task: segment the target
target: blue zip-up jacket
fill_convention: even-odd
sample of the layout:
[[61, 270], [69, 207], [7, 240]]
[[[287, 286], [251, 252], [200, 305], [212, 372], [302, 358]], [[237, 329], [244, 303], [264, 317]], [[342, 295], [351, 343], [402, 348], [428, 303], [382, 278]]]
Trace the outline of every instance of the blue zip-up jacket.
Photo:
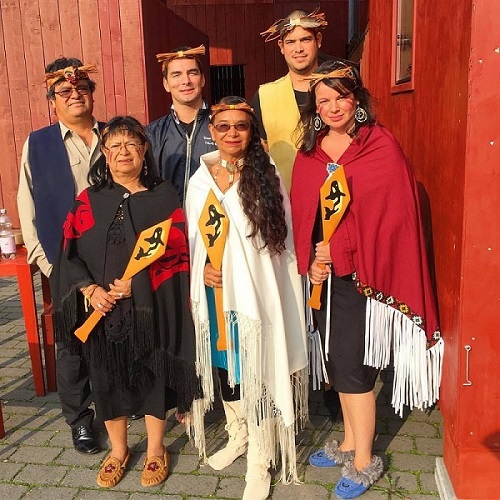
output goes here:
[[208, 129], [210, 112], [208, 108], [204, 107], [199, 110], [190, 136], [179, 121], [173, 109], [170, 113], [152, 122], [145, 128], [152, 147], [152, 152], [159, 169], [162, 178], [170, 180], [174, 186], [178, 194], [180, 201], [183, 207], [189, 179], [198, 168], [200, 164], [200, 156], [217, 148], [211, 137]]

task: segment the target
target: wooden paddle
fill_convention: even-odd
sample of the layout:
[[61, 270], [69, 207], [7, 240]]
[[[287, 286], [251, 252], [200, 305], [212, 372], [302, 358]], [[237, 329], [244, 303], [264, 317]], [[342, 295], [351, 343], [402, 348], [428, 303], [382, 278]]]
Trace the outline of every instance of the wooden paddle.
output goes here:
[[[211, 265], [217, 270], [220, 271], [222, 267], [222, 260], [227, 236], [229, 228], [229, 220], [224, 210], [214, 192], [210, 190], [201, 214], [198, 225], [204, 242]], [[222, 287], [214, 287], [215, 297], [218, 335], [217, 344], [217, 350], [227, 350], [226, 324], [223, 307], [223, 296]]]
[[[140, 233], [129, 261], [121, 280], [127, 280], [131, 278], [140, 271], [161, 257], [165, 252], [171, 225], [173, 219], [168, 219], [144, 230]], [[103, 316], [95, 309], [82, 326], [75, 330], [74, 334], [83, 342], [86, 342], [90, 333]]]
[[[343, 166], [335, 163], [327, 163], [327, 170], [330, 174], [320, 189], [320, 197], [323, 237], [323, 244], [329, 244], [331, 237], [339, 224], [346, 209], [351, 199], [350, 194], [345, 175]], [[321, 299], [322, 283], [314, 285], [311, 295], [308, 301], [308, 306], [315, 309], [319, 310], [321, 306]], [[322, 268], [326, 267], [323, 263], [319, 265]]]

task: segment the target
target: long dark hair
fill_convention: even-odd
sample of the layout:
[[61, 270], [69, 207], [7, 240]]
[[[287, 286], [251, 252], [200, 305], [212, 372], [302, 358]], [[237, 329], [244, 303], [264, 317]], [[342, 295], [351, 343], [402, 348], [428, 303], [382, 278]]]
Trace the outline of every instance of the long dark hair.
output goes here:
[[[355, 65], [351, 65], [341, 61], [326, 61], [313, 71], [313, 73], [323, 74], [327, 74], [335, 70], [350, 68], [355, 79], [347, 77], [339, 78], [326, 78], [320, 81], [342, 95], [353, 93], [355, 100], [359, 101], [359, 107], [364, 109], [367, 114], [367, 120], [361, 123], [355, 120], [355, 126], [353, 130], [349, 132], [350, 137], [355, 137], [361, 127], [369, 125], [375, 122], [375, 116], [372, 107], [372, 99], [368, 90], [364, 86], [359, 72]], [[314, 119], [316, 115], [316, 84], [310, 88], [307, 101], [301, 113], [301, 118], [297, 130], [299, 134], [299, 138], [297, 146], [300, 150], [306, 153], [310, 153], [315, 147], [318, 134], [328, 126], [324, 125], [320, 131], [314, 130]]]
[[[247, 237], [254, 238], [259, 232], [264, 242], [263, 248], [267, 248], [272, 254], [281, 253], [285, 248], [285, 240], [287, 236], [287, 227], [285, 219], [285, 211], [283, 205], [283, 196], [280, 190], [280, 181], [275, 168], [271, 163], [269, 156], [264, 150], [262, 146], [256, 117], [254, 113], [245, 110], [249, 115], [251, 126], [251, 139], [245, 157], [245, 167], [241, 170], [238, 191], [244, 212], [250, 223], [252, 231]], [[220, 100], [218, 104], [234, 104], [247, 103], [243, 98], [235, 96], [229, 96]], [[211, 123], [213, 124], [214, 117], [212, 114]]]
[[[107, 122], [102, 129], [101, 134], [101, 148], [105, 147], [108, 138], [118, 133], [125, 132], [137, 139], [143, 144], [148, 143], [148, 147], [144, 159], [144, 164], [148, 169], [142, 168], [139, 180], [142, 185], [149, 190], [162, 182], [159, 176], [155, 161], [151, 152], [151, 147], [149, 143], [143, 127], [133, 116], [116, 116]], [[88, 178], [89, 184], [97, 190], [99, 190], [107, 186], [111, 187], [113, 183], [111, 176], [108, 171], [105, 157], [102, 155], [92, 166], [89, 171]]]

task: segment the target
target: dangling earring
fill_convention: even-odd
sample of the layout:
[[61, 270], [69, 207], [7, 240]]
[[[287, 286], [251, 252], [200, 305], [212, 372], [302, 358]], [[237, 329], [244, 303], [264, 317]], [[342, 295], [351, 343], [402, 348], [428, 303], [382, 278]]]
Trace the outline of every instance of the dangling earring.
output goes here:
[[359, 103], [358, 105], [355, 112], [355, 120], [359, 123], [363, 123], [369, 118], [365, 109], [359, 106]]
[[318, 113], [317, 112], [313, 120], [313, 126], [315, 131], [317, 132], [321, 130], [323, 126], [323, 123]]
[[108, 180], [108, 176], [109, 166], [107, 162], [105, 165], [104, 180], [106, 181]]
[[143, 161], [143, 170], [144, 176], [147, 176], [148, 174], [148, 168], [145, 158]]

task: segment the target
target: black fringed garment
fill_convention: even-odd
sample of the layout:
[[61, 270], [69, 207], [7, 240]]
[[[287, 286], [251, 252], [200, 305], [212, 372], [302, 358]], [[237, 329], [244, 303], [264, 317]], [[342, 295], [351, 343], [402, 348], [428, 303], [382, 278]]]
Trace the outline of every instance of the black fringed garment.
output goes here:
[[106, 420], [135, 413], [149, 414], [163, 419], [166, 410], [177, 405], [179, 412], [189, 411], [193, 400], [201, 397], [201, 386], [195, 370], [195, 343], [194, 328], [189, 308], [188, 285], [189, 260], [185, 231], [185, 219], [175, 191], [170, 182], [164, 182], [149, 190], [132, 194], [118, 184], [98, 190], [89, 188], [80, 194], [66, 220], [64, 227], [63, 247], [54, 271], [54, 299], [56, 340], [77, 353], [82, 344], [73, 334], [90, 313], [85, 312], [83, 296], [79, 289], [94, 282], [108, 289], [114, 278], [121, 278], [134, 248], [137, 237], [141, 231], [168, 218], [173, 218], [165, 255], [132, 278], [132, 298], [119, 300], [112, 312], [102, 319], [83, 345], [83, 352], [88, 361], [93, 395], [98, 416]]

